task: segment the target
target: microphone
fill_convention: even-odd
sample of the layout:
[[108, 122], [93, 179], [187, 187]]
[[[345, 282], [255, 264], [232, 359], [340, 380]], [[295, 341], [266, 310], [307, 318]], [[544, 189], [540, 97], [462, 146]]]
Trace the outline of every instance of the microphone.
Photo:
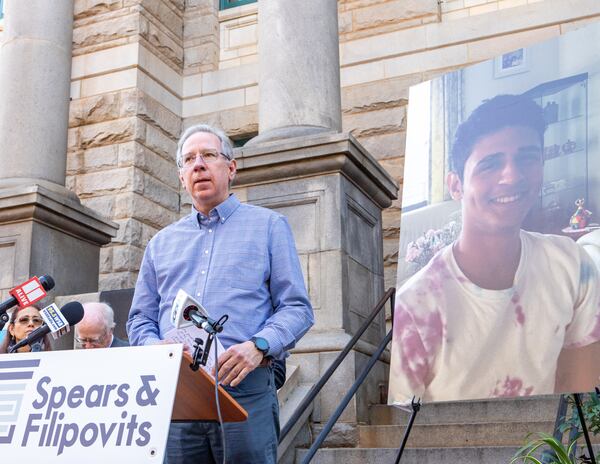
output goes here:
[[40, 300], [46, 296], [46, 292], [54, 288], [55, 283], [52, 277], [48, 275], [44, 275], [39, 278], [34, 277], [10, 290], [11, 297], [0, 304], [0, 315], [4, 314], [9, 309], [18, 304], [21, 307], [28, 306]]
[[[81, 321], [84, 315], [84, 310], [82, 304], [76, 301], [66, 304], [59, 312], [66, 320], [68, 326], [73, 326]], [[48, 324], [44, 324], [33, 331], [25, 338], [10, 348], [10, 353], [14, 353], [20, 348], [26, 345], [31, 345], [39, 341], [52, 330]]]
[[223, 330], [223, 326], [219, 322], [214, 320], [209, 317], [202, 314], [196, 306], [190, 305], [185, 308], [183, 312], [183, 316], [184, 320], [192, 322], [196, 327], [204, 329], [207, 333], [219, 333]]
[[181, 288], [177, 294], [172, 306], [171, 317], [172, 324], [178, 329], [184, 327], [189, 326], [190, 322], [197, 327], [203, 329], [209, 333], [220, 333], [223, 329], [222, 323], [209, 318], [208, 313], [204, 307]]

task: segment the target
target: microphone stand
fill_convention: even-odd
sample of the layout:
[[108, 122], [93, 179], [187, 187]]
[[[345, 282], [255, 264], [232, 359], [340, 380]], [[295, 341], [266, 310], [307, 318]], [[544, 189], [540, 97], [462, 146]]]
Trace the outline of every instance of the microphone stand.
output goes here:
[[192, 319], [192, 320], [197, 327], [204, 329], [207, 333], [206, 344], [202, 338], [195, 338], [194, 352], [192, 357], [194, 361], [190, 364], [190, 368], [194, 371], [197, 371], [200, 366], [206, 366], [211, 347], [216, 334], [221, 332], [223, 329], [223, 324], [228, 320], [228, 315], [224, 315], [217, 321], [211, 324], [207, 323], [209, 319], [203, 318], [205, 323], [198, 324], [196, 320]]

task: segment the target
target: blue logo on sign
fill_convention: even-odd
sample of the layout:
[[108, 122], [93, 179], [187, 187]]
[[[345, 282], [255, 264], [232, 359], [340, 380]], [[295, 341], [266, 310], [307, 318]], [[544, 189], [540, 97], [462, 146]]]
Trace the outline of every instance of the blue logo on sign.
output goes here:
[[39, 367], [40, 359], [32, 359], [28, 360], [20, 360], [0, 361], [0, 444], [10, 444], [12, 441], [17, 421], [23, 398], [27, 385], [27, 381], [32, 379], [35, 368]]

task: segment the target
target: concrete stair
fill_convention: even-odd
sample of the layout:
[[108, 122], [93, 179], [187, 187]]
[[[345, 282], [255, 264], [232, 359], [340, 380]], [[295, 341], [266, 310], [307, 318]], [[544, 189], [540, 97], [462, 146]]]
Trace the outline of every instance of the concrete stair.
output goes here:
[[[277, 393], [280, 411], [279, 416], [281, 430], [285, 426], [293, 414], [312, 388], [313, 384], [300, 383], [299, 366], [288, 364], [286, 368], [286, 381], [282, 387]], [[284, 440], [278, 447], [278, 459], [280, 463], [293, 462], [294, 456], [293, 446], [307, 443], [308, 437], [303, 436], [303, 429], [308, 429], [308, 419], [313, 410], [312, 404], [306, 411]]]
[[[496, 399], [476, 401], [436, 403], [424, 405], [418, 414], [401, 461], [402, 464], [508, 464], [517, 451], [528, 439], [528, 434], [538, 432], [552, 433], [559, 400], [558, 395], [504, 400]], [[327, 464], [340, 463], [346, 464], [371, 463], [393, 463], [411, 413], [388, 405], [374, 405], [370, 412], [370, 425], [357, 425], [357, 442], [345, 445], [354, 447], [324, 448], [318, 451], [311, 463]], [[302, 463], [307, 450], [298, 449], [296, 453], [296, 463]]]

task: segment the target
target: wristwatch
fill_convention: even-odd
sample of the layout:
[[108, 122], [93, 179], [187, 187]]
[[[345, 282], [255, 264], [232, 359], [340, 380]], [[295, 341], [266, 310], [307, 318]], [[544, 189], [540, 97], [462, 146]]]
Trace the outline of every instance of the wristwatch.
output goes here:
[[262, 352], [263, 356], [267, 356], [267, 354], [269, 350], [269, 344], [267, 340], [261, 337], [252, 337], [251, 340], [259, 351]]

